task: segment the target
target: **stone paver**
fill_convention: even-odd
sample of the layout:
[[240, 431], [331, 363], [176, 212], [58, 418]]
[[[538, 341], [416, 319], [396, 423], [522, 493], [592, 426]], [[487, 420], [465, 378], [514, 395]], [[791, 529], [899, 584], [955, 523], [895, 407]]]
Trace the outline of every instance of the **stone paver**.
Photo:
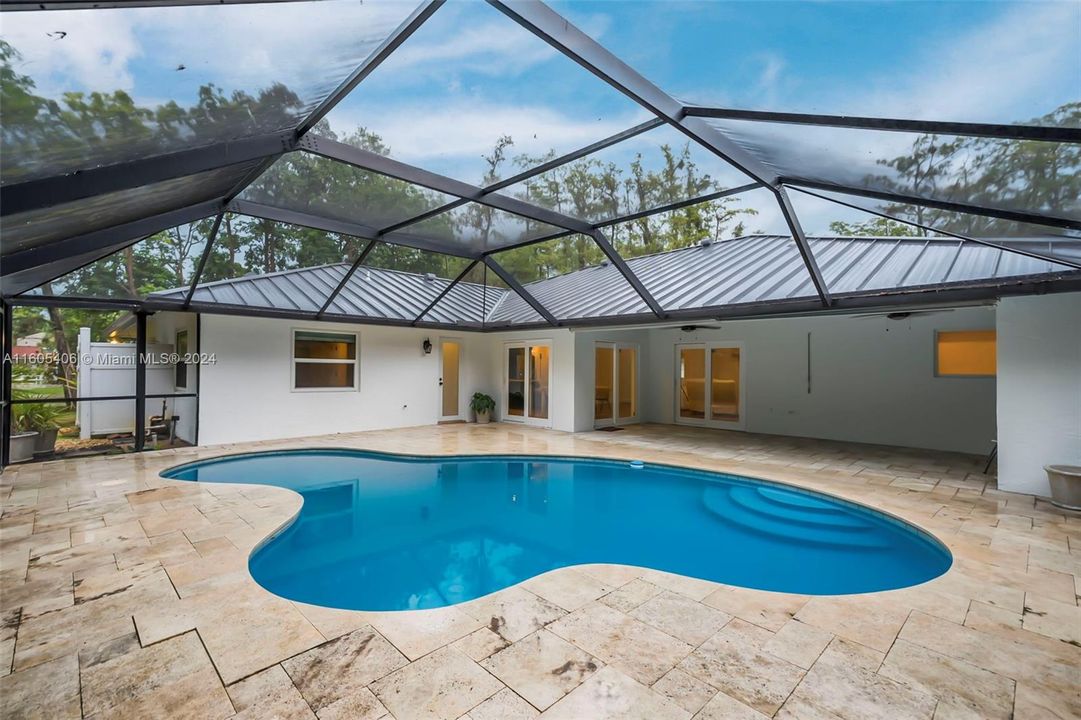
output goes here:
[[[1081, 717], [1081, 607], [1081, 518], [1035, 497], [997, 491], [976, 456], [653, 425], [631, 427], [620, 433], [565, 433], [494, 424], [433, 426], [282, 441], [67, 460], [8, 468], [0, 478], [0, 717], [337, 718], [383, 719], [604, 718], [858, 718]], [[650, 459], [792, 483], [886, 510], [935, 534], [955, 556], [946, 574], [914, 588], [848, 597], [810, 597], [737, 588], [644, 568], [596, 564], [556, 570], [476, 601], [428, 612], [366, 613], [315, 607], [275, 597], [247, 574], [246, 559], [255, 546], [298, 511], [299, 497], [281, 489], [192, 484], [163, 480], [157, 472], [174, 464], [228, 453], [304, 446], [345, 446], [412, 453], [519, 453]]]

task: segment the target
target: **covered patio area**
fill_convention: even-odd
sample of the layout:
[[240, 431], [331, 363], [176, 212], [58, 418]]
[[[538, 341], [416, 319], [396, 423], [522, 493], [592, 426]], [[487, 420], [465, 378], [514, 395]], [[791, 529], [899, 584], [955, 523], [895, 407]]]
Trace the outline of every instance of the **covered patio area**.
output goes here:
[[[1076, 605], [1081, 521], [1034, 496], [1000, 491], [982, 471], [982, 456], [659, 425], [632, 426], [621, 432], [568, 433], [497, 423], [488, 426], [442, 425], [51, 462], [8, 468], [2, 477], [3, 636], [0, 640], [0, 691], [4, 717], [217, 718], [534, 718], [820, 718], [1075, 717], [1081, 710], [1076, 681], [1081, 670], [1081, 612]], [[884, 510], [935, 534], [953, 552], [953, 567], [934, 581], [903, 590], [855, 596], [810, 597], [743, 589], [641, 568], [590, 564], [557, 570], [479, 600], [435, 610], [377, 613], [332, 610], [284, 600], [259, 586], [247, 572], [248, 552], [299, 510], [299, 495], [282, 489], [164, 481], [157, 472], [179, 463], [228, 453], [291, 447], [353, 447], [426, 454], [505, 453], [636, 459], [744, 474], [818, 490]]]

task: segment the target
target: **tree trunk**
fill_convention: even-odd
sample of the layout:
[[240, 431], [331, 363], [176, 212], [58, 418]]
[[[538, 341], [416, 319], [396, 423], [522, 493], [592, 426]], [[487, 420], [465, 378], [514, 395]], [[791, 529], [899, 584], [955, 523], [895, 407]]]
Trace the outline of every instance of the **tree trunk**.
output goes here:
[[[60, 357], [57, 366], [64, 380], [64, 395], [66, 399], [70, 400], [76, 396], [75, 380], [77, 376], [76, 366], [72, 352], [66, 336], [63, 319], [58, 308], [50, 306], [47, 310], [53, 334], [56, 350]], [[46, 296], [53, 296], [51, 283], [47, 283], [42, 286], [42, 293]]]
[[134, 298], [138, 296], [136, 289], [134, 263], [134, 254], [132, 246], [124, 249], [127, 290], [130, 297]]

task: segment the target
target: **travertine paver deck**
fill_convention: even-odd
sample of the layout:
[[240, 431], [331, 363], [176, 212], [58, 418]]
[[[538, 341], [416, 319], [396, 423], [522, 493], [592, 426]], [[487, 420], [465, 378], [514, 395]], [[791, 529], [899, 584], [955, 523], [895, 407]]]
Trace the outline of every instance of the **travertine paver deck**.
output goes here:
[[[660, 426], [575, 435], [497, 424], [485, 427], [450, 425], [58, 462], [12, 468], [2, 474], [0, 536], [0, 717], [185, 718], [523, 718], [764, 718], [1075, 718], [1081, 715], [1081, 610], [1077, 605], [1081, 560], [1081, 520], [1031, 496], [999, 492], [980, 471], [983, 459], [951, 454]], [[946, 575], [916, 588], [860, 596], [815, 598], [740, 589], [644, 569], [595, 565], [560, 570], [463, 605], [432, 611], [393, 613], [346, 612], [294, 603], [264, 591], [248, 575], [245, 559], [255, 545], [299, 510], [299, 497], [289, 491], [253, 486], [200, 485], [162, 480], [156, 473], [175, 463], [243, 450], [305, 446], [344, 446], [420, 453], [521, 452], [636, 458], [748, 474], [826, 491], [894, 513], [938, 535], [956, 556]]]

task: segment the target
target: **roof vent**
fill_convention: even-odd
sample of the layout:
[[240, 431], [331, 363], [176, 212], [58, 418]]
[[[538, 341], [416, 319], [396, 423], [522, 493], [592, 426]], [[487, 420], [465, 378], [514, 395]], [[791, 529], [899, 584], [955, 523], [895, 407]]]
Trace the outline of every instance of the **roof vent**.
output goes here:
[[610, 265], [610, 261], [607, 259], [603, 259], [600, 263], [601, 268], [602, 267], [607, 267]]
[[712, 239], [707, 237], [699, 241], [699, 245], [702, 247], [709, 247], [713, 243]]
[[435, 281], [437, 276], [433, 273], [431, 272], [427, 272], [424, 276], [425, 280], [429, 282], [433, 282]]

